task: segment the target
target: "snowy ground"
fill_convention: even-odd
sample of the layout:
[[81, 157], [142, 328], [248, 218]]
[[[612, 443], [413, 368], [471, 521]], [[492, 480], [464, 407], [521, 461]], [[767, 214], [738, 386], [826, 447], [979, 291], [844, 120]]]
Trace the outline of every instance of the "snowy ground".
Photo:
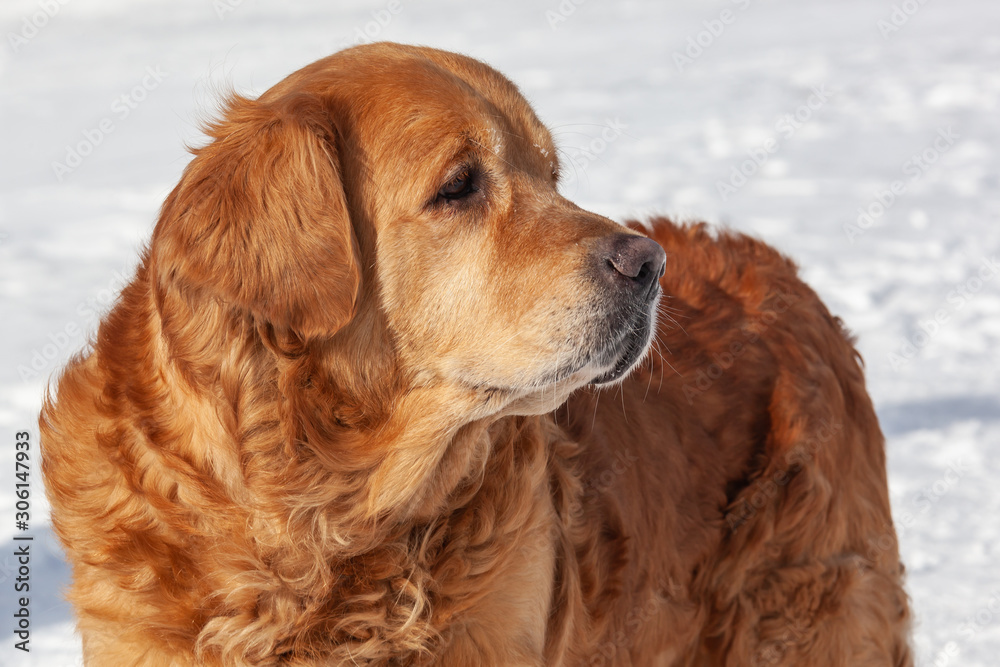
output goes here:
[[624, 2], [567, 0], [467, 3], [456, 0], [316, 1], [6, 0], [0, 6], [0, 138], [0, 286], [4, 322], [0, 336], [0, 579], [0, 665], [76, 665], [80, 659], [69, 608], [59, 597], [69, 573], [48, 531], [35, 449], [32, 453], [31, 653], [14, 650], [15, 576], [14, 437], [25, 429], [37, 445], [36, 415], [46, 378], [84, 342], [127, 274], [165, 196], [188, 160], [182, 145], [199, 141], [197, 122], [212, 111], [220, 89], [261, 92], [289, 72], [362, 37], [421, 43], [465, 52], [494, 64], [517, 82], [558, 137], [569, 176], [564, 191], [583, 206], [619, 218], [662, 213], [701, 218], [759, 235], [797, 258], [807, 279], [859, 335], [873, 393], [889, 442], [889, 480], [916, 619], [914, 643], [922, 665], [995, 665], [1000, 651], [1000, 216], [1000, 5], [983, 0], [782, 0]]

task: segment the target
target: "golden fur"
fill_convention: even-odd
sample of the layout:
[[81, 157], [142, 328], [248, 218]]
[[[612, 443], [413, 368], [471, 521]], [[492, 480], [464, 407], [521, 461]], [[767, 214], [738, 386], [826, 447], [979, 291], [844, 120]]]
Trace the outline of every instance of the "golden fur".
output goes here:
[[[887, 497], [883, 441], [850, 339], [785, 258], [755, 239], [657, 220], [628, 229], [574, 206], [557, 193], [558, 166], [551, 137], [510, 81], [478, 61], [430, 49], [378, 43], [341, 52], [298, 71], [255, 100], [233, 97], [166, 202], [142, 263], [85, 355], [70, 364], [40, 416], [45, 475], [55, 527], [74, 570], [71, 591], [88, 666], [483, 665], [841, 666], [910, 665], [907, 604]], [[663, 265], [663, 255], [640, 231], [667, 250], [653, 354], [634, 364], [647, 348], [657, 288], [636, 285]]]

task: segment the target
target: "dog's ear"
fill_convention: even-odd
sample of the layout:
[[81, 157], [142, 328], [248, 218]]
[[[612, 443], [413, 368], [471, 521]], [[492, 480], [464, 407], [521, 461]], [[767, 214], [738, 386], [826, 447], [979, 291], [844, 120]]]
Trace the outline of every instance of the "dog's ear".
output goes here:
[[337, 133], [332, 115], [319, 99], [303, 93], [265, 102], [235, 96], [230, 99], [221, 119], [206, 129], [213, 142], [197, 150], [182, 179], [165, 204], [150, 247], [158, 277], [185, 289], [206, 290], [280, 329], [289, 329], [306, 339], [334, 333], [354, 316], [361, 279], [357, 240], [350, 220], [337, 150]]

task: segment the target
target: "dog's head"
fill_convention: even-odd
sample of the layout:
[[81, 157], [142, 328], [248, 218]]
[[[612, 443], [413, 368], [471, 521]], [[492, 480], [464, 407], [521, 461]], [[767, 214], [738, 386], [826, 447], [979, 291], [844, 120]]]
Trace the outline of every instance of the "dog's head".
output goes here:
[[557, 193], [559, 166], [551, 136], [513, 84], [496, 71], [472, 59], [438, 50], [376, 43], [340, 52], [296, 72], [255, 100], [233, 98], [220, 121], [209, 128], [213, 142], [200, 150], [166, 205], [153, 241], [152, 256], [160, 282], [207, 294], [258, 321], [313, 345], [338, 345], [362, 367], [371, 354], [389, 354], [409, 386], [445, 385], [477, 397], [478, 405], [489, 412], [539, 412], [554, 408], [580, 385], [611, 383], [623, 377], [648, 350], [665, 254], [654, 241], [576, 206]]

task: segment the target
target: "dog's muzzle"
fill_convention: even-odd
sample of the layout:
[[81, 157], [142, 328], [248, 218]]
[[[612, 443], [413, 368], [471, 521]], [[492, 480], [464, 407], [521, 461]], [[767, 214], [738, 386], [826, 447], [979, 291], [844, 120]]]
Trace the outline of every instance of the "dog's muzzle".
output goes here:
[[646, 237], [627, 234], [615, 234], [598, 247], [598, 273], [609, 302], [604, 339], [594, 359], [602, 365], [613, 364], [610, 369], [593, 380], [592, 384], [605, 384], [620, 379], [643, 357], [651, 342], [655, 321], [655, 310], [660, 293], [659, 280], [665, 272], [666, 254], [659, 244]]

